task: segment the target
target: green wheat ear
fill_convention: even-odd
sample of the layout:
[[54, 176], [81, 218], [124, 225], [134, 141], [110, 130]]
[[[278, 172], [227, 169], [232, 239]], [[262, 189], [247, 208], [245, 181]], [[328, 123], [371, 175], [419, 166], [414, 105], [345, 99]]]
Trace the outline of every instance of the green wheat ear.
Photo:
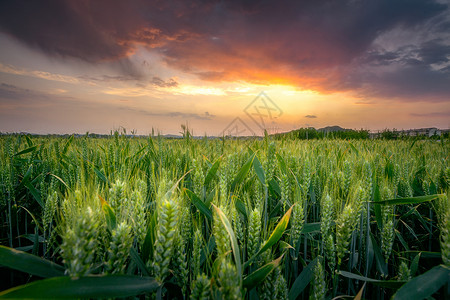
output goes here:
[[85, 211], [80, 213], [76, 216], [74, 216], [74, 222], [68, 226], [67, 230], [62, 235], [63, 242], [61, 245], [61, 253], [64, 262], [67, 267], [66, 271], [68, 275], [77, 277], [87, 275], [90, 273], [94, 265], [96, 253], [98, 250], [99, 243], [98, 239], [99, 227], [99, 222], [97, 216], [93, 213], [92, 208], [88, 207]]
[[[219, 257], [223, 256], [226, 253], [230, 250], [231, 250], [230, 240], [229, 239], [228, 234], [220, 218], [216, 213], [214, 216], [213, 232], [215, 239], [218, 256]], [[222, 207], [219, 208], [222, 209]]]
[[[383, 226], [381, 232], [381, 246], [383, 253], [385, 257], [385, 261], [387, 262], [389, 258], [391, 253], [394, 240], [394, 206], [388, 205], [382, 206]], [[384, 187], [381, 193], [382, 200], [385, 200], [393, 198], [393, 193], [388, 187]]]
[[[260, 298], [263, 299], [277, 299], [277, 288], [276, 290], [277, 284], [277, 280], [280, 276], [280, 272], [279, 268], [277, 268], [269, 274], [264, 280], [262, 284], [259, 286], [259, 290]], [[265, 251], [268, 252], [270, 251]]]
[[354, 229], [356, 222], [356, 215], [355, 211], [350, 204], [346, 205], [336, 221], [336, 248], [338, 263], [339, 267], [345, 254], [348, 250], [349, 241], [352, 233]]
[[321, 258], [319, 257], [313, 273], [314, 274], [313, 281], [313, 286], [312, 290], [313, 290], [310, 296], [310, 299], [320, 300], [325, 299], [326, 290], [326, 286], [325, 275], [323, 266], [321, 262]]
[[239, 277], [237, 273], [236, 267], [228, 260], [222, 260], [221, 264], [219, 269], [218, 276], [219, 289], [221, 293], [222, 299], [241, 299], [241, 293], [239, 283]]
[[146, 201], [147, 189], [147, 184], [142, 180], [137, 180], [134, 191], [132, 193], [130, 199], [130, 205], [132, 205], [130, 212], [130, 216], [128, 216], [132, 221], [132, 227], [137, 239], [139, 245], [143, 245], [146, 233], [147, 223]]
[[125, 272], [126, 264], [133, 241], [133, 237], [131, 233], [131, 227], [126, 222], [122, 222], [112, 231], [110, 244], [109, 246], [108, 253], [107, 272], [111, 274], [122, 274]]
[[193, 282], [191, 292], [190, 299], [193, 300], [205, 300], [210, 299], [210, 281], [206, 275], [205, 274], [201, 274], [197, 276], [195, 281]]
[[201, 259], [202, 241], [203, 237], [202, 236], [201, 230], [197, 228], [194, 233], [193, 247], [192, 254], [192, 258], [191, 262], [192, 268], [192, 278], [198, 278], [196, 277], [200, 275]]
[[284, 173], [283, 172], [280, 176], [281, 181], [280, 185], [281, 191], [281, 202], [283, 207], [283, 211], [286, 211], [286, 207], [289, 201], [290, 203], [291, 199], [290, 194], [291, 191], [290, 184], [288, 176]]
[[325, 253], [327, 259], [328, 265], [333, 272], [336, 265], [336, 246], [333, 233], [332, 226], [332, 221], [334, 217], [334, 212], [333, 203], [331, 198], [328, 193], [324, 193], [321, 203], [322, 210], [321, 227], [322, 238], [324, 243], [324, 247]]
[[47, 200], [45, 203], [43, 218], [43, 223], [44, 231], [46, 231], [49, 227], [53, 220], [53, 217], [55, 213], [57, 207], [58, 201], [58, 196], [57, 191], [53, 191], [48, 195]]
[[117, 180], [116, 182], [112, 184], [112, 186], [109, 190], [109, 203], [113, 209], [114, 208], [117, 211], [119, 211], [119, 208], [124, 200], [126, 196], [125, 194], [126, 190], [126, 183], [120, 180]]
[[259, 249], [260, 244], [261, 224], [261, 216], [260, 211], [256, 208], [250, 213], [248, 229], [247, 249], [248, 257], [250, 258], [254, 256], [257, 252]]
[[288, 300], [288, 289], [286, 280], [284, 276], [280, 273], [276, 281], [276, 288], [275, 286], [276, 292], [276, 299]]
[[403, 260], [399, 267], [398, 274], [398, 279], [401, 280], [407, 281], [411, 279], [411, 275], [410, 270], [407, 265]]
[[233, 228], [234, 231], [237, 239], [240, 244], [244, 242], [244, 229], [242, 223], [242, 221], [240, 215], [234, 205], [233, 206], [231, 210], [231, 216]]
[[154, 254], [153, 271], [154, 271], [156, 280], [162, 283], [168, 274], [170, 261], [172, 258], [174, 250], [174, 241], [177, 230], [177, 223], [178, 219], [176, 214], [177, 208], [176, 201], [170, 197], [163, 196], [165, 197], [159, 200], [157, 209], [158, 217]]
[[440, 241], [441, 247], [442, 259], [445, 265], [450, 267], [450, 211], [447, 211], [447, 212], [442, 223], [441, 230], [441, 237]]
[[292, 245], [295, 247], [297, 244], [300, 237], [304, 222], [304, 215], [303, 206], [301, 202], [297, 202], [294, 206], [293, 209], [291, 221], [291, 235]]
[[186, 246], [183, 237], [178, 233], [175, 240], [174, 249], [174, 255], [170, 265], [175, 277], [177, 281], [181, 287], [183, 295], [186, 296], [187, 290], [189, 279], [189, 271], [187, 263]]

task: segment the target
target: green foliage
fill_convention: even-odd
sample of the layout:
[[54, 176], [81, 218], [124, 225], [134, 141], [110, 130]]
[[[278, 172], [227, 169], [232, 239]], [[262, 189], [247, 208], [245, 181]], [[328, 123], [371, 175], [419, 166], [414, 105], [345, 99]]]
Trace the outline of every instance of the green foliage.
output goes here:
[[275, 137], [267, 135], [263, 140], [196, 140], [185, 126], [182, 140], [158, 137], [132, 138], [118, 131], [108, 137], [79, 136], [63, 137], [0, 136], [0, 263], [4, 276], [2, 297], [28, 298], [37, 294], [45, 298], [108, 298], [137, 296], [166, 299], [271, 299], [340, 298], [350, 295], [358, 298], [423, 297], [444, 298], [450, 259], [449, 140], [368, 140], [365, 131], [320, 132], [309, 129]]

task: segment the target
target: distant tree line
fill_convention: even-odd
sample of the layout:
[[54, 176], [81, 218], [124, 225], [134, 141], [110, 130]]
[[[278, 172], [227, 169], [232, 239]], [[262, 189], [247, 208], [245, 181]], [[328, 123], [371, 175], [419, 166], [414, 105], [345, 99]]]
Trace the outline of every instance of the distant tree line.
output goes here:
[[315, 139], [382, 139], [386, 140], [409, 139], [449, 139], [449, 132], [444, 132], [440, 135], [434, 135], [430, 137], [426, 135], [422, 135], [410, 136], [406, 131], [398, 131], [395, 129], [385, 129], [377, 133], [371, 133], [367, 130], [362, 129], [358, 130], [347, 129], [336, 131], [328, 131], [318, 130], [314, 128], [302, 128], [285, 133], [274, 134], [275, 139], [298, 139], [302, 140]]
[[369, 139], [370, 135], [368, 130], [353, 130], [331, 131], [321, 131], [314, 128], [299, 128], [301, 129], [294, 130], [286, 133], [276, 134], [274, 138], [281, 139], [285, 138], [292, 139], [300, 139], [304, 140], [311, 139], [325, 139], [323, 138], [332, 139]]

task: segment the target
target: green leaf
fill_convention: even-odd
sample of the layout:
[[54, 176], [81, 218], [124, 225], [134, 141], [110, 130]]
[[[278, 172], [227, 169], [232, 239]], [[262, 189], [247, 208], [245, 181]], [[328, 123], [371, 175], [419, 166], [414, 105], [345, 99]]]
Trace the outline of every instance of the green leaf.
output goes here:
[[441, 252], [422, 251], [410, 251], [412, 250], [408, 251], [399, 252], [400, 255], [409, 254], [420, 254], [421, 258], [425, 258], [440, 259], [442, 256]]
[[234, 179], [231, 185], [231, 191], [233, 191], [235, 190], [237, 185], [241, 183], [247, 175], [252, 165], [253, 161], [256, 156], [254, 153], [253, 155], [251, 155], [247, 162], [243, 165]]
[[48, 175], [52, 176], [58, 180], [69, 190], [70, 190], [70, 188], [61, 178], [54, 174], [49, 173], [51, 174]]
[[217, 207], [214, 204], [212, 205], [220, 219], [226, 230], [230, 238], [233, 254], [238, 274], [239, 274], [240, 278], [240, 286], [242, 286], [242, 267], [241, 263], [239, 247], [236, 236], [235, 235], [231, 225], [229, 221], [223, 212]]
[[446, 266], [442, 265], [438, 265], [433, 268], [425, 273], [412, 279], [402, 286], [397, 292], [394, 296], [394, 299], [423, 299], [427, 298], [432, 295], [436, 292], [445, 284], [450, 281], [450, 269]]
[[210, 193], [206, 196], [205, 201], [205, 203], [206, 207], [210, 207], [211, 205], [212, 199], [213, 201], [215, 194], [216, 196], [216, 190], [214, 189], [212, 189]]
[[281, 240], [279, 244], [279, 248], [280, 250], [295, 249], [293, 246], [286, 242]]
[[419, 139], [415, 139], [411, 145], [409, 151], [411, 151], [411, 150], [418, 140]]
[[320, 228], [321, 224], [320, 222], [315, 222], [317, 223], [308, 223], [304, 224], [301, 232], [302, 234], [311, 233], [320, 232]]
[[437, 200], [440, 197], [444, 196], [444, 194], [435, 194], [433, 195], [420, 196], [414, 197], [400, 198], [390, 199], [382, 201], [377, 201], [376, 204], [385, 205], [392, 205], [413, 204], [417, 204], [425, 202]]
[[358, 156], [359, 156], [359, 152], [355, 146], [348, 140], [347, 141], [348, 143], [351, 148], [356, 154]]
[[116, 220], [116, 216], [111, 206], [99, 195], [99, 199], [101, 200], [102, 209], [105, 215], [107, 226], [107, 228], [111, 231], [115, 229], [117, 224]]
[[108, 180], [104, 174], [95, 166], [93, 166], [94, 172], [96, 173], [100, 180], [107, 184], [108, 182]]
[[155, 212], [150, 218], [150, 222], [148, 226], [142, 249], [142, 258], [144, 262], [144, 263], [148, 261], [149, 258], [153, 258], [150, 256], [153, 255], [153, 248], [155, 241], [156, 237], [155, 228], [156, 228], [157, 216]]
[[369, 282], [375, 285], [379, 286], [393, 289], [397, 289], [402, 286], [405, 282], [406, 281], [388, 280], [378, 280], [358, 275], [350, 272], [344, 271], [340, 271], [339, 274], [343, 276], [348, 278], [362, 281]]
[[292, 205], [282, 218], [272, 233], [269, 238], [256, 254], [252, 257], [246, 262], [244, 267], [246, 267], [258, 256], [262, 253], [267, 250], [275, 244], [282, 236], [288, 225], [291, 213], [292, 213], [293, 205]]
[[246, 221], [247, 219], [247, 214], [246, 207], [242, 200], [238, 198], [235, 201], [235, 206], [238, 212], [240, 212], [244, 217]]
[[30, 245], [28, 246], [24, 246], [15, 248], [13, 248], [17, 250], [26, 252], [32, 250], [34, 247], [34, 245]]
[[395, 228], [395, 233], [400, 242], [407, 252], [409, 249], [409, 248], [406, 242], [399, 231], [396, 229]]
[[19, 152], [13, 155], [16, 156], [17, 156], [25, 154], [33, 151], [39, 146], [41, 145], [35, 145], [31, 147], [30, 147]]
[[415, 276], [415, 275], [417, 271], [420, 258], [421, 254], [421, 252], [419, 252], [414, 258], [412, 262], [411, 263], [410, 270], [411, 276]]
[[178, 181], [174, 184], [173, 184], [171, 188], [166, 192], [165, 197], [168, 198], [172, 197], [172, 195], [175, 191], [180, 182], [182, 181], [184, 177], [192, 171], [192, 169], [191, 169], [178, 179]]
[[135, 248], [131, 247], [130, 250], [130, 256], [131, 258], [140, 270], [142, 271], [144, 275], [149, 276], [151, 275], [147, 269], [144, 262], [143, 262]]
[[219, 157], [214, 163], [208, 171], [204, 181], [204, 185], [207, 186], [215, 176], [220, 165], [221, 159], [223, 157]]
[[273, 261], [268, 263], [247, 276], [248, 277], [244, 278], [243, 285], [250, 290], [262, 282], [275, 268], [279, 266], [280, 263], [283, 256], [283, 255], [277, 259]]
[[40, 192], [28, 181], [27, 180], [24, 184], [30, 192], [31, 193], [33, 197], [39, 205], [43, 208], [44, 208], [44, 204], [41, 199], [40, 194]]
[[289, 292], [289, 300], [294, 300], [298, 298], [298, 297], [303, 291], [312, 279], [315, 266], [316, 266], [318, 260], [317, 256], [309, 265], [307, 265], [296, 279], [293, 284]]
[[32, 147], [33, 145], [33, 143], [29, 135], [25, 135], [25, 138], [29, 147]]
[[30, 165], [28, 169], [24, 175], [18, 189], [27, 182], [29, 182], [29, 180], [32, 174], [33, 169], [33, 165]]
[[191, 201], [198, 210], [205, 216], [210, 220], [214, 219], [211, 211], [199, 197], [193, 192], [188, 189], [185, 189], [186, 192]]
[[375, 238], [371, 232], [370, 235], [370, 236], [374, 253], [375, 255], [376, 264], [379, 271], [385, 276], [389, 275], [388, 274], [388, 271], [386, 263], [383, 255], [382, 254], [381, 250], [376, 241]]
[[155, 279], [151, 277], [144, 277], [125, 275], [107, 275], [103, 276], [93, 276], [76, 278], [66, 277], [56, 277], [38, 281], [12, 288], [0, 293], [0, 298], [43, 298], [51, 299], [56, 298], [110, 298], [129, 297], [145, 293], [151, 292], [157, 289], [159, 285]]
[[273, 178], [269, 181], [269, 186], [274, 193], [278, 196], [281, 196], [281, 189], [277, 181]]
[[64, 275], [65, 268], [61, 266], [52, 262], [31, 254], [11, 248], [0, 245], [0, 265], [4, 266], [44, 278]]
[[262, 165], [259, 160], [257, 156], [255, 155], [253, 162], [253, 167], [256, 174], [259, 180], [262, 184], [265, 184], [265, 172]]

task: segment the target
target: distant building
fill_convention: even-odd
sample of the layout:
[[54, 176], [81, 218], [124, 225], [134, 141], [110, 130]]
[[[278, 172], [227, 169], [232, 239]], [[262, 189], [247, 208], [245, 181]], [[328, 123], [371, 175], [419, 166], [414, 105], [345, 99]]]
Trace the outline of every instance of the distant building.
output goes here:
[[412, 137], [419, 136], [425, 136], [429, 137], [436, 136], [441, 136], [442, 132], [440, 129], [433, 127], [429, 128], [412, 129], [406, 130], [401, 132], [404, 133], [404, 134]]
[[[426, 136], [424, 137], [441, 136], [450, 132], [450, 129], [439, 129], [435, 127], [430, 127], [432, 128], [422, 128], [414, 129], [400, 130], [390, 131], [397, 137], [407, 137], [405, 136], [413, 137]], [[375, 139], [373, 138], [378, 138], [382, 136], [382, 132], [373, 132], [369, 134], [369, 138]]]

